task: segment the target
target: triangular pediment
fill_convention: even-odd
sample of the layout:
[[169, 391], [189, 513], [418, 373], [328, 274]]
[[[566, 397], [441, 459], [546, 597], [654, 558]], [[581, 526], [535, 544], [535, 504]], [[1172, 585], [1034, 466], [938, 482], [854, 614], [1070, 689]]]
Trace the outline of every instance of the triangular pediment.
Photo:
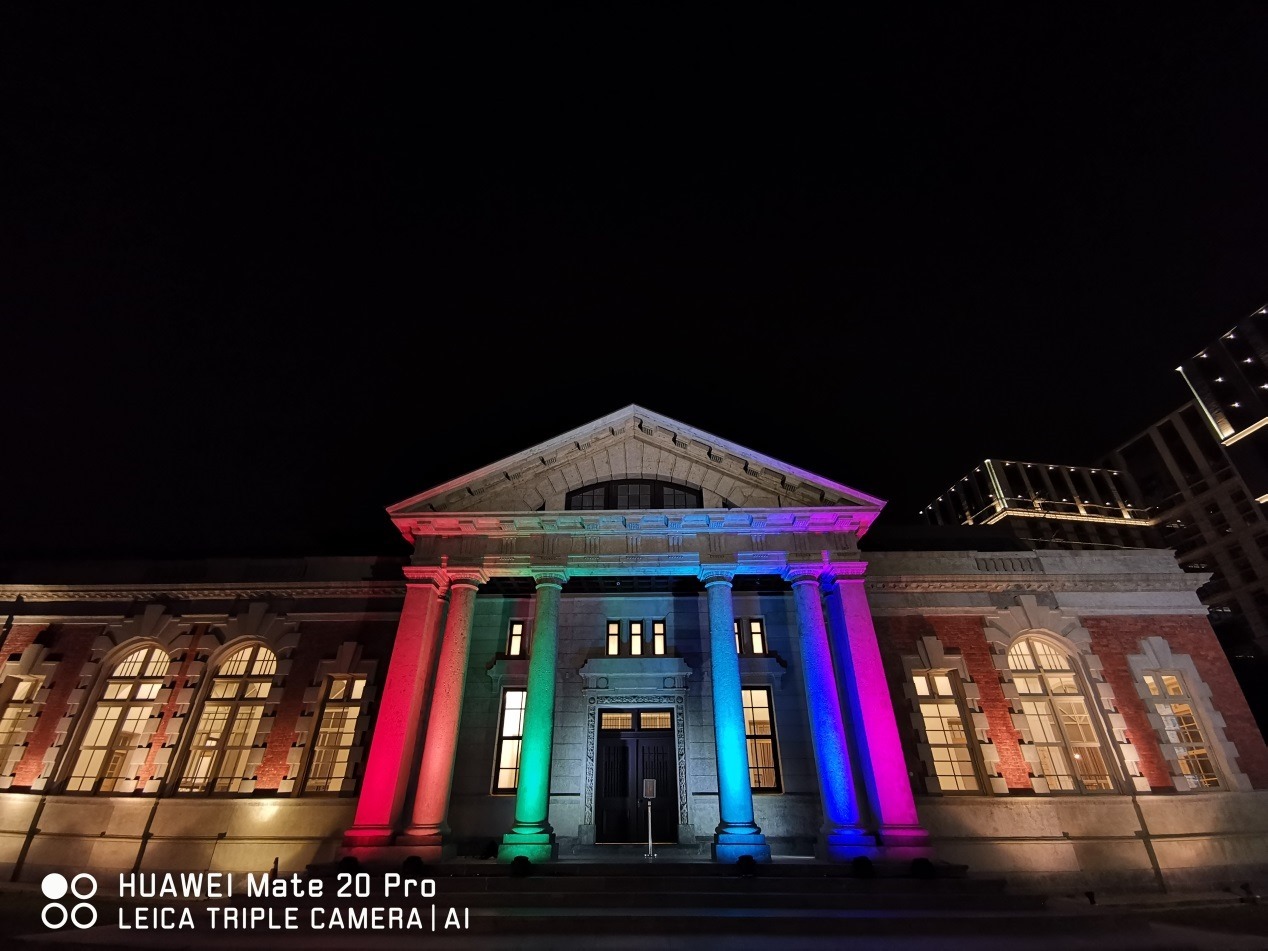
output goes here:
[[388, 513], [397, 521], [428, 512], [471, 513], [523, 513], [564, 510], [567, 493], [600, 482], [623, 479], [653, 479], [700, 489], [705, 509], [813, 507], [855, 507], [878, 513], [884, 501], [638, 406], [632, 405], [389, 507]]

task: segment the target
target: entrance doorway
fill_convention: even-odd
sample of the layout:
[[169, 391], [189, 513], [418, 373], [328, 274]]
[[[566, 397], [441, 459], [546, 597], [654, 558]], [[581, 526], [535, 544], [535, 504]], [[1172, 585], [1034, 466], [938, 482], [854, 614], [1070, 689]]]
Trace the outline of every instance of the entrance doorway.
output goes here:
[[673, 709], [599, 710], [596, 768], [596, 843], [647, 843], [647, 800], [643, 798], [644, 780], [656, 780], [656, 797], [651, 800], [652, 835], [655, 842], [670, 843], [677, 841], [678, 791], [675, 750]]

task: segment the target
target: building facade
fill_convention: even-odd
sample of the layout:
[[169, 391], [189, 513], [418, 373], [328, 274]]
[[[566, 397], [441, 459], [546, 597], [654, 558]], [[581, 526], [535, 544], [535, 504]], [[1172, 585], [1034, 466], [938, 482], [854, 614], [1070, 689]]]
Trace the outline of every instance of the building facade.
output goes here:
[[1203, 577], [1180, 570], [1168, 551], [891, 551], [860, 548], [884, 502], [636, 406], [627, 408], [392, 507], [388, 514], [413, 548], [408, 563], [325, 559], [143, 568], [141, 576], [9, 579], [0, 701], [0, 867], [23, 881], [76, 864], [111, 870], [294, 870], [351, 855], [369, 863], [597, 856], [599, 847], [657, 839], [707, 861], [934, 857], [1018, 881], [1143, 885], [1235, 878], [1268, 866], [1268, 753], [1194, 590]]

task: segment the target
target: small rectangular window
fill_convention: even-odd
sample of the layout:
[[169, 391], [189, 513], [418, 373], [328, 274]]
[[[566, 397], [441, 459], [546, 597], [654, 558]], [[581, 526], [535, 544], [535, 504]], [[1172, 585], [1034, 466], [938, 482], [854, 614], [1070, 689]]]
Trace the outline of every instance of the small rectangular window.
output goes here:
[[626, 731], [633, 730], [633, 712], [614, 712], [606, 711], [601, 713], [599, 728], [603, 730], [611, 730]]
[[977, 792], [980, 788], [959, 697], [949, 672], [927, 671], [913, 674], [913, 683], [920, 702], [916, 705], [920, 715], [924, 738], [930, 749], [934, 775], [940, 790], [945, 793], [960, 792]]
[[494, 793], [508, 793], [517, 790], [526, 700], [526, 689], [508, 689], [504, 691], [495, 759]]
[[641, 656], [643, 643], [643, 623], [640, 621], [630, 621], [630, 654], [633, 656]]
[[663, 656], [666, 652], [666, 644], [665, 623], [662, 621], [653, 622], [653, 654], [657, 656]]
[[516, 657], [523, 656], [524, 652], [524, 622], [520, 621], [512, 621], [510, 624], [506, 652], [509, 657]]
[[734, 624], [737, 653], [743, 656], [762, 656], [768, 654], [768, 647], [763, 620], [759, 618], [736, 618]]
[[673, 714], [669, 711], [645, 711], [640, 713], [640, 730], [664, 730], [671, 729], [673, 725]]
[[607, 627], [607, 652], [608, 656], [618, 656], [620, 652], [620, 621], [609, 621]]
[[1192, 701], [1180, 676], [1175, 673], [1157, 672], [1143, 677], [1151, 695], [1151, 703], [1162, 724], [1162, 739], [1172, 754], [1173, 771], [1177, 773], [1182, 787], [1190, 789], [1218, 789], [1221, 784]]
[[780, 791], [780, 777], [770, 689], [754, 687], [741, 690], [745, 721], [747, 748], [751, 789], [764, 792]]

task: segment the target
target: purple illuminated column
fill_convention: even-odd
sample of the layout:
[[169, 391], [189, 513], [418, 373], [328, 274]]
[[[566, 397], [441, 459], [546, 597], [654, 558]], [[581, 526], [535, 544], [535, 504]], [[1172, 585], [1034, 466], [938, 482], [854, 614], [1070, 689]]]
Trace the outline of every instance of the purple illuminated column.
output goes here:
[[353, 826], [344, 834], [345, 847], [390, 845], [402, 819], [408, 783], [415, 760], [422, 716], [426, 703], [439, 643], [438, 633], [449, 579], [443, 570], [406, 567], [405, 572], [408, 581], [405, 598], [381, 697]]
[[445, 820], [449, 803], [465, 687], [470, 638], [478, 588], [488, 577], [481, 571], [451, 571], [449, 606], [440, 653], [414, 801], [411, 826], [398, 842], [418, 847], [413, 850], [425, 859], [441, 858], [449, 829]]
[[567, 574], [561, 570], [536, 573], [536, 604], [531, 646], [514, 821], [511, 830], [504, 834], [498, 853], [498, 862], [510, 862], [521, 856], [535, 862], [549, 861], [557, 856], [557, 845], [548, 817], [556, 681], [558, 616], [563, 585]]
[[746, 855], [763, 862], [770, 860], [770, 849], [754, 818], [739, 665], [735, 643], [731, 571], [701, 569], [701, 578], [706, 587], [709, 619], [712, 692], [720, 819], [712, 848], [714, 860], [721, 862], [734, 862]]
[[862, 575], [866, 566], [862, 561], [836, 564], [823, 577], [834, 648], [848, 699], [854, 736], [867, 789], [868, 804], [877, 823], [881, 843], [891, 855], [896, 847], [911, 847], [913, 856], [927, 852], [922, 848], [928, 837], [917, 814], [870, 609], [866, 599]]
[[791, 582], [797, 611], [806, 698], [824, 818], [817, 850], [819, 857], [840, 860], [876, 853], [876, 839], [861, 828], [857, 799], [835, 672], [824, 618], [820, 585], [821, 566], [793, 566], [785, 572], [785, 578]]

